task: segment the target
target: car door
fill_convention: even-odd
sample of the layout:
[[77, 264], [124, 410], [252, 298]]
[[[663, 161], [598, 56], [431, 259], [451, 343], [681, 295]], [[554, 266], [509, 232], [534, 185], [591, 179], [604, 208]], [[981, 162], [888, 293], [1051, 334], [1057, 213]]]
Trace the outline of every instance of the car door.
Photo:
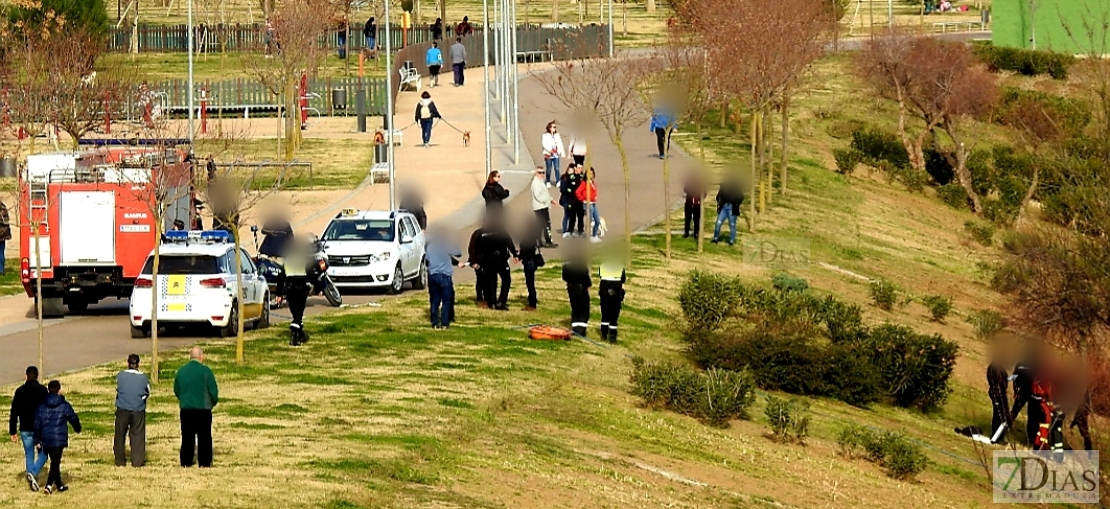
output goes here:
[[257, 318], [261, 313], [261, 300], [263, 292], [259, 287], [258, 281], [260, 276], [249, 255], [244, 251], [240, 249], [239, 254], [242, 271], [242, 275], [244, 302], [244, 318], [249, 319]]
[[400, 220], [401, 236], [400, 250], [402, 263], [402, 271], [406, 277], [411, 277], [414, 273], [413, 251], [415, 232], [410, 218], [406, 216], [402, 216]]

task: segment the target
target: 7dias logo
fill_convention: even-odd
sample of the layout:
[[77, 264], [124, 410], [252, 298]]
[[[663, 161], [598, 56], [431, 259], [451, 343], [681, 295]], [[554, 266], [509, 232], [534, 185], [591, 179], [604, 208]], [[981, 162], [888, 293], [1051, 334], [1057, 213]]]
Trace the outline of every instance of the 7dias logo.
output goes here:
[[1099, 500], [1099, 457], [1097, 451], [1028, 451], [1005, 450], [993, 452], [993, 498], [995, 503], [1028, 503], [1097, 504]]
[[744, 263], [756, 265], [780, 266], [799, 265], [810, 265], [811, 258], [810, 242], [808, 238], [779, 237], [767, 237], [748, 235], [741, 238], [741, 243]]

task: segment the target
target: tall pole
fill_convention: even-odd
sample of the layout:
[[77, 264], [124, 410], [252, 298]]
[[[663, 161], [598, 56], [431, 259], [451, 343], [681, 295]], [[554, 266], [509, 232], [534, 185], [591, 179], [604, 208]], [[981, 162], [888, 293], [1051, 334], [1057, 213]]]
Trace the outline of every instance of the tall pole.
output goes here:
[[892, 32], [894, 27], [893, 10], [892, 5], [893, 0], [888, 0], [888, 27]]
[[483, 0], [483, 72], [484, 80], [483, 87], [484, 109], [485, 149], [485, 171], [487, 180], [492, 170], [491, 126], [490, 109], [490, 96], [489, 47], [490, 41], [489, 34], [491, 27], [488, 0]]
[[511, 16], [511, 34], [510, 45], [512, 58], [510, 60], [510, 70], [512, 77], [512, 95], [513, 105], [511, 111], [513, 122], [513, 130], [511, 134], [513, 139], [514, 155], [514, 165], [519, 164], [520, 152], [519, 98], [519, 80], [517, 60], [517, 32], [516, 1], [510, 2]]
[[501, 64], [502, 90], [503, 94], [502, 101], [502, 116], [505, 129], [505, 140], [507, 144], [510, 140], [511, 127], [511, 100], [509, 96], [510, 91], [508, 86], [509, 82], [509, 69], [511, 64], [508, 50], [509, 40], [508, 23], [509, 25], [508, 12], [508, 2], [511, 0], [501, 0], [501, 22], [500, 26], [501, 36]]
[[389, 183], [389, 204], [390, 210], [396, 210], [395, 176], [393, 127], [394, 114], [392, 80], [392, 52], [390, 6], [389, 0], [385, 4], [385, 35], [386, 71], [386, 111], [383, 119], [386, 131]]
[[187, 42], [188, 78], [188, 105], [189, 109], [188, 124], [188, 137], [190, 144], [190, 149], [192, 149], [195, 131], [194, 126], [194, 119], [195, 115], [194, 106], [194, 97], [195, 93], [194, 82], [194, 70], [193, 49], [194, 45], [193, 6], [192, 0], [188, 0], [187, 11], [187, 29], [188, 27]]
[[614, 39], [613, 20], [613, 4], [612, 0], [609, 0], [608, 5], [608, 55], [611, 59], [614, 55], [614, 44], [613, 37]]

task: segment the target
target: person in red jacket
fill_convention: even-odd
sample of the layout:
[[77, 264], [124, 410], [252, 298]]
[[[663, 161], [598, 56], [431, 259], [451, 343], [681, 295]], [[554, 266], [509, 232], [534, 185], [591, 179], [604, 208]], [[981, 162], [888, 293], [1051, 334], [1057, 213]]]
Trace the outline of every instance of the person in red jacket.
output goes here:
[[597, 197], [596, 176], [595, 170], [591, 167], [589, 170], [589, 175], [587, 179], [583, 180], [576, 191], [576, 196], [582, 203], [586, 204], [592, 226], [590, 242], [596, 243], [601, 241], [600, 234], [601, 227], [600, 223], [601, 219], [597, 207], [596, 201]]

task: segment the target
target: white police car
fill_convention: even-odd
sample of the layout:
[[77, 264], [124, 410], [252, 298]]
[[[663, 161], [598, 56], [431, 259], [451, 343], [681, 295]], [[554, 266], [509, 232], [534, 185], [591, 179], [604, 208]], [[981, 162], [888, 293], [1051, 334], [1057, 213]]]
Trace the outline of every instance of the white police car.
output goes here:
[[425, 255], [425, 236], [413, 214], [403, 211], [360, 211], [353, 209], [344, 209], [329, 223], [322, 236], [324, 251], [328, 258], [330, 278], [338, 287], [387, 288], [390, 293], [399, 293], [406, 281], [411, 281], [415, 290], [426, 287], [428, 276]]
[[158, 321], [160, 326], [207, 324], [217, 328], [221, 336], [230, 337], [238, 333], [237, 279], [235, 273], [235, 256], [240, 256], [242, 271], [244, 320], [256, 328], [267, 328], [270, 323], [269, 295], [267, 283], [245, 251], [241, 250], [237, 254], [228, 233], [221, 230], [211, 231], [169, 231], [160, 247], [158, 281], [156, 286], [152, 277], [154, 256], [152, 252], [148, 257], [134, 286], [130, 301], [131, 337], [140, 338], [149, 335], [153, 316], [154, 295], [157, 290]]

